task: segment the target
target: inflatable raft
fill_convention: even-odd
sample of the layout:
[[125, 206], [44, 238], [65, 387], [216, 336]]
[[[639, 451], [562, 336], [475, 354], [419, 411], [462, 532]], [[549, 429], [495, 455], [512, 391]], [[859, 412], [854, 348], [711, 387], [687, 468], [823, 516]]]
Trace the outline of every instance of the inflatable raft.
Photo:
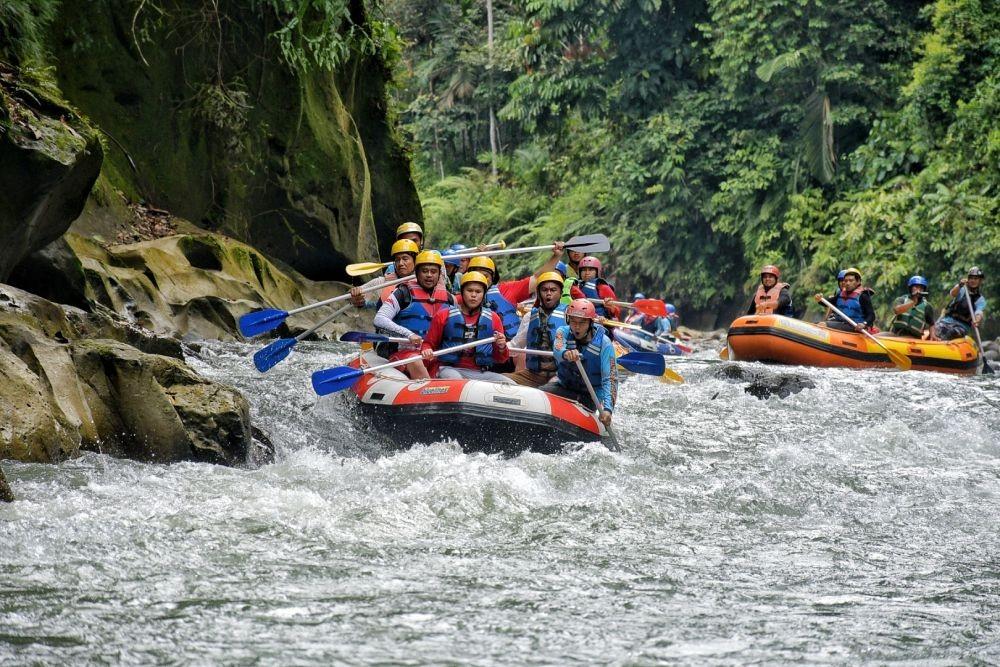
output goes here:
[[[614, 451], [618, 445], [593, 412], [580, 404], [533, 388], [474, 380], [411, 380], [397, 369], [388, 369], [377, 373], [365, 375], [346, 394], [356, 402], [365, 420], [396, 447], [407, 448], [416, 443], [427, 443], [454, 439], [467, 451], [515, 455], [526, 450], [545, 454], [561, 452], [566, 443], [602, 441]], [[387, 362], [371, 350], [361, 353], [367, 367]], [[351, 365], [357, 368], [360, 361], [356, 360]]]
[[[825, 367], [890, 368], [894, 367], [884, 350], [863, 334], [840, 331], [777, 315], [743, 316], [733, 322], [728, 332], [729, 357], [736, 360], [771, 362], [787, 364]], [[910, 358], [913, 370], [935, 371], [967, 375], [975, 375], [979, 362], [977, 349], [972, 339], [967, 337], [947, 342], [929, 341], [879, 334], [878, 339], [891, 350], [899, 352]]]
[[625, 347], [629, 351], [653, 352], [667, 356], [677, 356], [691, 353], [693, 349], [679, 342], [672, 342], [663, 337], [659, 338], [632, 330], [622, 328], [615, 331], [615, 340]]

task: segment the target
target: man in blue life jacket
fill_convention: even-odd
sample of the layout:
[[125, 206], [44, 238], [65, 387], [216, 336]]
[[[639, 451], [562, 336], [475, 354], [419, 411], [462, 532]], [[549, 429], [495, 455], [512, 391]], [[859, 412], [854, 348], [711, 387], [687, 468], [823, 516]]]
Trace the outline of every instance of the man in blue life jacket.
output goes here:
[[794, 318], [794, 314], [789, 283], [779, 282], [781, 276], [780, 269], [774, 265], [766, 265], [760, 271], [760, 281], [753, 298], [746, 313], [748, 315], [761, 315], [774, 314]]
[[[597, 314], [593, 303], [585, 299], [576, 299], [567, 306], [565, 313], [568, 324], [557, 329], [553, 348], [556, 364], [556, 377], [541, 387], [541, 390], [577, 401], [583, 405], [600, 411], [600, 419], [606, 426], [610, 426], [617, 395], [617, 362], [613, 344], [605, 329], [596, 323]], [[576, 363], [581, 360], [585, 372], [596, 394], [599, 405], [595, 407]]]
[[921, 339], [934, 339], [933, 332], [935, 321], [934, 309], [926, 299], [928, 286], [928, 282], [923, 276], [915, 275], [910, 278], [906, 284], [910, 295], [897, 298], [893, 306], [895, 316], [890, 326], [890, 331], [896, 335]]
[[867, 330], [873, 333], [877, 331], [875, 327], [875, 313], [871, 298], [872, 290], [862, 285], [862, 276], [858, 269], [852, 267], [846, 269], [842, 287], [828, 300], [855, 323], [854, 327], [843, 320], [835, 313], [829, 310], [825, 324], [829, 328], [836, 329], [842, 331], [855, 331]]
[[451, 295], [440, 286], [440, 273], [445, 265], [437, 251], [421, 251], [415, 261], [417, 284], [405, 283], [395, 286], [392, 291], [384, 300], [373, 322], [377, 332], [409, 339], [409, 344], [388, 344], [377, 351], [383, 356], [388, 356], [389, 361], [413, 358], [414, 362], [405, 366], [405, 370], [411, 379], [428, 379], [430, 375], [421, 358], [421, 346], [434, 316], [441, 310], [448, 310], [453, 302]]
[[[935, 333], [940, 340], [951, 340], [969, 335], [973, 325], [980, 326], [982, 322], [987, 304], [986, 300], [981, 291], [985, 273], [979, 268], [975, 266], [969, 269], [966, 279], [965, 277], [949, 291], [950, 301], [945, 308], [943, 317], [938, 320], [935, 327]], [[973, 308], [970, 313], [968, 304], [970, 300]]]
[[[562, 292], [563, 278], [558, 272], [545, 272], [537, 278], [536, 303], [523, 316], [518, 330], [510, 345], [517, 348], [552, 351], [556, 331], [567, 323], [564, 314], [566, 306], [560, 302]], [[547, 383], [555, 376], [556, 366], [554, 358], [540, 355], [526, 355], [524, 367], [507, 375], [517, 383], [524, 386], [539, 387]]]

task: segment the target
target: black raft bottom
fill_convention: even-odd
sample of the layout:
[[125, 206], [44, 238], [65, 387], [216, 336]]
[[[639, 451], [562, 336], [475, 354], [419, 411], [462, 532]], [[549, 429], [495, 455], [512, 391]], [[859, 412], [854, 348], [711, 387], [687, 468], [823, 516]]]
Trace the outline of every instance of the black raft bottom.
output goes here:
[[546, 415], [465, 404], [435, 404], [396, 406], [371, 405], [362, 403], [360, 407], [361, 415], [397, 449], [407, 449], [418, 443], [429, 443], [448, 440], [456, 441], [467, 452], [500, 453], [511, 457], [527, 451], [545, 454], [562, 453], [568, 443], [600, 441], [600, 437], [591, 432]]

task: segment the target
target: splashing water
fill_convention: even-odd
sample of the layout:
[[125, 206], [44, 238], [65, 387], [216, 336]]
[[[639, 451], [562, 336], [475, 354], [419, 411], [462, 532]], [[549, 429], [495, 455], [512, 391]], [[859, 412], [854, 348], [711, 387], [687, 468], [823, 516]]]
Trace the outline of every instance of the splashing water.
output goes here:
[[273, 437], [279, 460], [258, 470], [228, 469], [204, 464], [148, 465], [91, 454], [56, 466], [4, 463], [19, 502], [0, 507], [0, 664], [105, 662], [294, 663], [511, 663], [726, 664], [756, 662], [989, 661], [999, 659], [1000, 559], [996, 533], [1000, 510], [1000, 384], [990, 378], [959, 378], [927, 373], [799, 369], [817, 385], [787, 399], [759, 400], [714, 375], [710, 354], [668, 362], [688, 379], [680, 387], [637, 376], [625, 381], [615, 419], [623, 453], [588, 444], [558, 457], [526, 454], [513, 459], [462, 453], [455, 444], [437, 443], [387, 455], [341, 397], [316, 398], [309, 389], [309, 372], [346, 360], [348, 347], [304, 343], [290, 359], [261, 377], [250, 365], [251, 345], [209, 344], [192, 363], [205, 375], [239, 386], [252, 402], [255, 422]]

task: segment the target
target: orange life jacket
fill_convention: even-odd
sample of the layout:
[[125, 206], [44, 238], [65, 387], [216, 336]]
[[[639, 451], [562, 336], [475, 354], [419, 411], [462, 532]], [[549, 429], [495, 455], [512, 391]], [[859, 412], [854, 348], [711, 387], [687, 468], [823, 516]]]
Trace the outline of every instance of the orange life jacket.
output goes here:
[[781, 290], [790, 287], [788, 283], [777, 282], [770, 290], [765, 290], [763, 284], [759, 284], [756, 292], [754, 296], [755, 313], [759, 315], [772, 314], [777, 306]]

